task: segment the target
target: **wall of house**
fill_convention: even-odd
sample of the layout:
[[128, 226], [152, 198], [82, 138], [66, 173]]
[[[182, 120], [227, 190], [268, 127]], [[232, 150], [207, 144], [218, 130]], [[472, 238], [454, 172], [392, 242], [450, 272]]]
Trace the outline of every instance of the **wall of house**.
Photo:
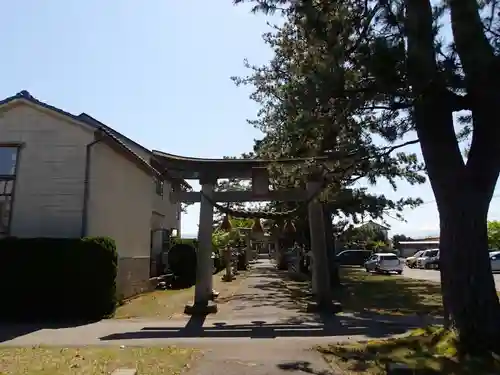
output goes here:
[[[158, 224], [154, 225], [161, 225], [153, 228], [159, 228], [170, 229], [174, 228], [180, 231], [180, 203], [171, 203], [169, 197], [170, 192], [172, 188], [170, 181], [164, 181], [163, 195], [156, 194], [156, 186], [152, 178], [151, 185], [151, 190], [153, 194], [153, 211], [162, 216], [163, 220]], [[121, 139], [128, 147], [145, 160], [149, 162], [151, 158], [151, 152], [125, 139]]]
[[50, 112], [37, 109], [25, 104], [18, 104], [0, 114], [0, 143], [19, 142], [24, 144], [19, 154], [11, 220], [11, 235], [21, 237], [51, 236], [56, 237], [76, 237], [80, 235], [82, 222], [84, 182], [85, 174], [86, 145], [94, 139], [93, 131]]
[[174, 228], [180, 231], [180, 203], [174, 203], [170, 202], [170, 193], [172, 190], [172, 184], [168, 181], [164, 182], [163, 196], [154, 195], [156, 199], [154, 207], [156, 211], [164, 216], [164, 219], [162, 224], [164, 229], [172, 229]]
[[98, 236], [102, 235], [112, 237], [116, 242], [119, 260], [117, 283], [118, 291], [124, 298], [142, 292], [149, 288], [150, 266], [150, 252], [152, 209], [152, 177], [104, 143], [100, 142], [92, 146], [90, 153], [89, 187], [87, 219], [87, 235]]

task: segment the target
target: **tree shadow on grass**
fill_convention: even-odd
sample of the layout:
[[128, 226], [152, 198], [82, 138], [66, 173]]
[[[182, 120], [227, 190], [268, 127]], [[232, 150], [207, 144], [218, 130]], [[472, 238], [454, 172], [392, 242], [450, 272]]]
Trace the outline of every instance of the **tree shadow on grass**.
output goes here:
[[311, 362], [307, 361], [295, 361], [293, 362], [287, 362], [278, 364], [277, 366], [280, 370], [292, 372], [297, 372], [316, 375], [334, 375], [333, 371], [316, 369]]
[[416, 280], [393, 275], [382, 275], [372, 274], [354, 269], [341, 269], [341, 279], [344, 287], [341, 293], [341, 297], [344, 311], [350, 311], [359, 313], [366, 312], [374, 312], [392, 315], [425, 315], [442, 316], [443, 312], [442, 305], [441, 289], [440, 284], [428, 281]]
[[465, 375], [488, 374], [498, 374], [500, 369], [500, 362], [495, 358], [486, 356], [481, 358], [458, 358], [456, 337], [453, 332], [438, 327], [428, 327], [415, 331], [412, 335], [384, 340], [364, 341], [355, 343], [337, 344], [317, 348], [329, 362], [334, 362], [350, 372], [348, 373], [375, 374], [384, 373], [386, 366], [391, 363], [402, 363], [414, 370], [413, 374], [461, 374]]
[[[335, 292], [342, 305], [343, 312], [354, 314], [359, 317], [368, 319], [372, 316], [409, 316], [413, 318], [432, 317], [442, 317], [442, 305], [440, 285], [433, 282], [410, 279], [394, 275], [383, 275], [371, 274], [355, 268], [342, 268], [340, 272], [342, 287]], [[241, 293], [219, 300], [220, 303], [230, 303], [233, 311], [243, 311], [253, 309], [263, 309], [270, 307], [303, 313], [307, 313], [307, 306], [315, 300], [310, 289], [310, 282], [293, 280], [288, 272], [271, 269], [265, 269], [254, 274], [256, 281], [251, 287]]]

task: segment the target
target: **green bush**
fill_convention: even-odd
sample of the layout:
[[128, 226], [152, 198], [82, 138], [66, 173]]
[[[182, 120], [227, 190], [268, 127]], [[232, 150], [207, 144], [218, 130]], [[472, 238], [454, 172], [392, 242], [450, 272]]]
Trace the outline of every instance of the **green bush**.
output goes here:
[[114, 312], [117, 303], [116, 292], [117, 258], [116, 247], [112, 239], [96, 237], [77, 239], [45, 238], [33, 238], [21, 239], [11, 238], [0, 240], [0, 292], [3, 302], [0, 311], [0, 320], [40, 321], [58, 321], [93, 320], [109, 316]]
[[172, 246], [168, 254], [168, 263], [170, 271], [173, 273], [176, 282], [174, 284], [178, 287], [188, 287], [192, 285], [196, 282], [196, 269], [197, 257], [196, 250], [193, 246], [186, 243], [179, 243]]
[[177, 245], [179, 244], [188, 245], [196, 249], [198, 248], [198, 241], [197, 239], [189, 238], [179, 238], [177, 237], [172, 239], [172, 245]]
[[[186, 245], [192, 247], [196, 252], [198, 248], [198, 240], [189, 238], [172, 238], [171, 245], [170, 249], [177, 245]], [[214, 267], [216, 272], [217, 272], [225, 268], [225, 262], [223, 257], [221, 257], [221, 253], [217, 247], [212, 244], [212, 250], [214, 258]], [[192, 275], [191, 271], [194, 271], [194, 276], [196, 269], [196, 259], [191, 258], [186, 256], [183, 266], [186, 272], [182, 272], [183, 275], [186, 274]], [[178, 266], [176, 270], [172, 269], [172, 264], [170, 264], [170, 270], [175, 273], [179, 273], [180, 268]]]

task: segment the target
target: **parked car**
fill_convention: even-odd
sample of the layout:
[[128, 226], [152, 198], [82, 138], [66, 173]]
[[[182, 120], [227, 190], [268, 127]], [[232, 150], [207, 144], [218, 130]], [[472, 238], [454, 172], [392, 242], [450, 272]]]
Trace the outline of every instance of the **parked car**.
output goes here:
[[393, 272], [398, 274], [402, 274], [403, 270], [403, 263], [396, 254], [392, 253], [376, 253], [371, 256], [365, 263], [365, 267], [368, 272], [388, 273]]
[[414, 268], [416, 266], [416, 262], [419, 257], [424, 253], [424, 250], [417, 252], [411, 256], [406, 258], [405, 261], [406, 265], [410, 268]]
[[426, 268], [429, 269], [440, 269], [440, 263], [439, 254], [437, 257], [433, 259], [426, 263]]
[[366, 260], [371, 256], [373, 252], [369, 250], [344, 250], [337, 254], [335, 258], [336, 262], [340, 265], [359, 266], [363, 266]]
[[490, 257], [491, 267], [493, 272], [499, 272], [500, 270], [500, 251], [492, 251], [494, 252], [490, 252]]
[[439, 249], [432, 249], [430, 250], [425, 250], [423, 254], [419, 257], [417, 259], [416, 263], [416, 267], [420, 269], [426, 269], [430, 268], [428, 263], [430, 263], [438, 259], [439, 259]]

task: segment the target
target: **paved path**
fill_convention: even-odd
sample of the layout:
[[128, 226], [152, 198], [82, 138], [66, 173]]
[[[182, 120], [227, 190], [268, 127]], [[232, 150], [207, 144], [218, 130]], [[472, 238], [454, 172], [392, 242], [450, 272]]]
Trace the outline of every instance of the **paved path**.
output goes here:
[[[406, 267], [403, 273], [403, 276], [409, 278], [420, 280], [426, 280], [440, 283], [440, 272], [437, 270], [413, 269]], [[497, 291], [500, 291], [500, 273], [495, 273], [494, 276]]]
[[62, 328], [44, 328], [33, 326], [0, 326], [0, 345], [19, 346], [45, 345], [64, 346], [103, 345], [152, 346], [176, 345], [201, 349], [206, 355], [190, 370], [189, 375], [236, 374], [276, 374], [294, 371], [300, 374], [306, 373], [322, 375], [333, 374], [317, 352], [309, 349], [315, 345], [343, 341], [380, 337], [404, 332], [408, 328], [416, 326], [415, 322], [392, 318], [345, 314], [341, 316], [318, 316], [302, 311], [286, 286], [283, 273], [275, 270], [269, 260], [260, 260], [242, 283], [236, 295], [220, 301], [218, 314], [202, 319], [190, 319], [183, 317], [162, 321], [151, 321], [138, 319], [120, 320], [108, 320], [76, 327]]

